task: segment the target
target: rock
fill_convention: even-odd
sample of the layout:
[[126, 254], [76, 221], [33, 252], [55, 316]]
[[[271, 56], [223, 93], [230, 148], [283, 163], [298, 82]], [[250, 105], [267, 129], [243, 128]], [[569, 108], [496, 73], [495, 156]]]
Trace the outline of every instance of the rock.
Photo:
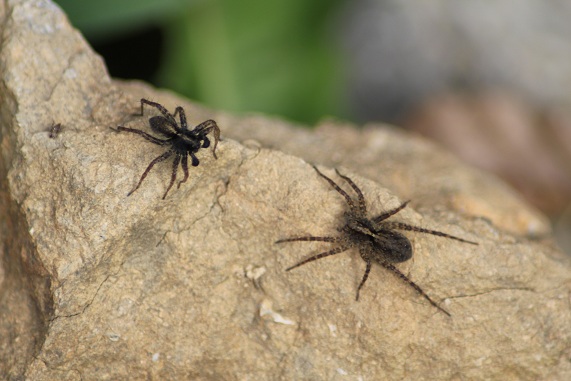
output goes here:
[[[140, 83], [111, 81], [101, 60], [69, 25], [60, 10], [49, 2], [13, 1], [2, 5], [0, 171], [1, 190], [0, 353], [0, 378], [14, 380], [189, 379], [203, 380], [334, 379], [564, 379], [571, 376], [570, 260], [552, 245], [547, 220], [520, 201], [507, 187], [490, 176], [467, 167], [426, 140], [380, 125], [360, 129], [327, 121], [316, 131], [300, 130], [286, 123], [262, 116], [239, 117], [209, 110]], [[375, 265], [357, 303], [353, 298], [365, 267], [357, 252], [349, 251], [285, 273], [284, 269], [331, 246], [326, 243], [301, 242], [275, 245], [275, 240], [301, 234], [336, 235], [345, 205], [341, 197], [313, 171], [312, 162], [333, 178], [333, 165], [353, 179], [364, 191], [371, 213], [378, 214], [411, 197], [412, 204], [394, 219], [478, 241], [479, 247], [424, 234], [408, 233], [416, 255], [397, 267], [453, 315], [448, 318], [387, 270]], [[184, 105], [191, 126], [213, 117], [223, 130], [215, 161], [209, 149], [199, 151], [200, 166], [190, 168], [190, 180], [161, 199], [171, 174], [169, 163], [157, 164], [133, 196], [127, 197], [149, 162], [165, 150], [134, 135], [110, 130], [117, 125], [149, 130], [147, 118], [135, 117], [141, 96], [161, 102], [170, 110]], [[48, 130], [54, 122], [63, 124], [59, 135], [50, 139]]]
[[[415, 207], [429, 213], [435, 209], [447, 207], [475, 217], [488, 219], [502, 229], [515, 234], [533, 237], [542, 237], [550, 234], [549, 220], [534, 208], [524, 204], [523, 198], [495, 177], [486, 175], [486, 181], [482, 181], [482, 171], [461, 164], [459, 160], [438, 146], [416, 135], [407, 134], [390, 126], [376, 124], [357, 130], [354, 126], [336, 121], [326, 120], [313, 131], [299, 128], [293, 130], [291, 125], [281, 121], [268, 122], [266, 117], [257, 115], [237, 117], [220, 112], [215, 117], [223, 124], [232, 126], [225, 134], [247, 145], [265, 146], [298, 156], [311, 163], [321, 163], [328, 166], [348, 168], [367, 177], [392, 190], [404, 199], [413, 199]], [[121, 87], [126, 91], [152, 95], [149, 88], [137, 83], [129, 83]], [[159, 97], [173, 107], [181, 102], [174, 94], [162, 91]], [[203, 119], [213, 116], [212, 111], [194, 107], [193, 113]]]

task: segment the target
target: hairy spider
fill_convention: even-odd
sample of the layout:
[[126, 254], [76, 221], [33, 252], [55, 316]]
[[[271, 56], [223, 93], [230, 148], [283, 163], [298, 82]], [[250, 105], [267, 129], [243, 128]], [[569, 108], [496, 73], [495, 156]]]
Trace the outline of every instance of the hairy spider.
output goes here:
[[409, 260], [413, 253], [410, 241], [402, 234], [395, 230], [405, 230], [431, 234], [452, 239], [471, 244], [477, 245], [477, 243], [469, 241], [444, 233], [406, 224], [400, 222], [384, 221], [406, 207], [409, 201], [404, 202], [399, 206], [369, 219], [363, 193], [351, 179], [341, 174], [336, 169], [336, 173], [350, 186], [357, 195], [357, 200], [353, 199], [336, 183], [322, 173], [314, 166], [318, 174], [322, 177], [340, 194], [344, 197], [349, 209], [344, 213], [345, 219], [345, 225], [338, 229], [342, 234], [336, 237], [330, 236], [325, 237], [311, 236], [294, 237], [275, 241], [279, 243], [297, 241], [318, 241], [334, 243], [338, 246], [330, 250], [312, 256], [286, 269], [288, 271], [313, 261], [340, 253], [352, 248], [358, 248], [361, 257], [366, 263], [365, 273], [357, 289], [356, 300], [359, 301], [359, 293], [368, 278], [373, 262], [377, 263], [396, 274], [400, 279], [407, 283], [435, 307], [450, 317], [450, 313], [434, 302], [422, 289], [399, 270], [393, 264]]
[[[206, 135], [213, 131], [214, 136], [213, 155], [217, 160], [216, 149], [220, 135], [219, 128], [214, 120], [208, 120], [199, 124], [192, 130], [188, 129], [185, 112], [181, 106], [176, 108], [173, 115], [164, 107], [161, 104], [144, 99], [140, 99], [141, 109], [139, 116], [143, 116], [143, 108], [145, 104], [153, 107], [159, 110], [162, 115], [154, 116], [149, 119], [149, 123], [152, 130], [157, 133], [167, 138], [165, 139], [160, 139], [137, 129], [118, 126], [116, 130], [129, 132], [137, 134], [149, 141], [155, 144], [170, 147], [167, 151], [154, 159], [148, 166], [144, 172], [135, 188], [129, 192], [127, 196], [129, 196], [137, 190], [147, 175], [154, 165], [167, 159], [173, 155], [175, 155], [173, 162], [171, 180], [162, 198], [165, 199], [176, 179], [179, 164], [181, 164], [184, 172], [184, 176], [183, 180], [179, 182], [177, 188], [188, 179], [189, 175], [188, 168], [188, 154], [191, 158], [191, 162], [192, 166], [199, 166], [199, 159], [194, 155], [200, 148], [209, 148], [210, 142]], [[178, 113], [180, 120], [180, 126], [177, 124], [176, 117]]]

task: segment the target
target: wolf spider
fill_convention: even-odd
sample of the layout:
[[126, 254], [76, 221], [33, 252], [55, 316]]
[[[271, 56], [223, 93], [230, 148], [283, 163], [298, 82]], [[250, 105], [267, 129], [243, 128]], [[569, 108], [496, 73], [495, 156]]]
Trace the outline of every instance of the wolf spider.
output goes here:
[[[176, 108], [173, 115], [161, 104], [144, 99], [140, 99], [141, 107], [141, 113], [136, 115], [143, 116], [143, 107], [145, 104], [159, 110], [162, 115], [154, 116], [149, 119], [149, 123], [152, 130], [157, 133], [167, 138], [165, 139], [160, 139], [140, 130], [121, 126], [117, 126], [117, 130], [134, 133], [155, 144], [169, 147], [167, 151], [154, 159], [148, 166], [144, 172], [135, 188], [129, 192], [127, 196], [129, 196], [137, 190], [147, 175], [154, 165], [167, 159], [173, 155], [175, 155], [173, 162], [171, 180], [162, 198], [165, 199], [169, 191], [172, 187], [176, 179], [179, 164], [181, 164], [184, 174], [184, 178], [178, 184], [177, 188], [188, 179], [189, 175], [188, 166], [188, 156], [191, 156], [191, 164], [195, 167], [199, 165], [199, 159], [194, 155], [200, 148], [209, 148], [210, 142], [206, 135], [213, 131], [214, 136], [213, 155], [217, 160], [216, 149], [220, 135], [219, 128], [214, 120], [208, 120], [199, 124], [192, 130], [188, 129], [185, 112], [181, 106]], [[180, 120], [180, 125], [177, 124], [176, 117], [178, 113]]]
[[352, 248], [358, 248], [361, 257], [366, 263], [365, 273], [357, 289], [356, 300], [359, 301], [359, 293], [368, 278], [373, 261], [396, 274], [400, 279], [407, 283], [439, 310], [450, 317], [450, 313], [433, 301], [422, 289], [399, 270], [393, 264], [409, 260], [413, 255], [411, 243], [408, 238], [396, 230], [405, 230], [429, 234], [452, 239], [462, 242], [477, 245], [477, 243], [459, 238], [445, 233], [414, 226], [399, 222], [385, 221], [406, 207], [409, 201], [404, 202], [399, 206], [375, 217], [369, 218], [363, 193], [351, 179], [341, 174], [336, 169], [336, 173], [350, 186], [357, 195], [356, 201], [352, 198], [336, 183], [322, 173], [314, 166], [318, 174], [322, 177], [340, 194], [344, 197], [349, 209], [344, 213], [345, 219], [345, 225], [337, 230], [342, 234], [334, 237], [306, 236], [281, 239], [275, 243], [299, 241], [318, 241], [336, 244], [333, 249], [314, 255], [286, 269], [288, 271], [313, 261], [340, 253]]

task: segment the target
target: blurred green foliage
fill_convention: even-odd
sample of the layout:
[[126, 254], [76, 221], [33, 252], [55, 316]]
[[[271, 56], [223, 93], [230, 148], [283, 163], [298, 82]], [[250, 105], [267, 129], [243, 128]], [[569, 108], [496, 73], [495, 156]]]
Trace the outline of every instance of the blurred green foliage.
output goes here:
[[167, 22], [167, 20], [178, 12], [182, 11], [198, 1], [194, 0], [55, 0], [65, 11], [72, 23], [91, 41], [112, 38], [116, 35], [145, 27], [150, 24]]
[[170, 88], [184, 95], [213, 107], [234, 111], [256, 111], [278, 115], [306, 123], [313, 123], [325, 115], [343, 116], [341, 96], [344, 84], [341, 67], [341, 56], [336, 47], [336, 32], [332, 23], [337, 8], [342, 4], [343, 0], [194, 0], [74, 0], [58, 0], [71, 20], [90, 40], [107, 38], [150, 25], [160, 25], [166, 37], [161, 66], [155, 81], [156, 85]]

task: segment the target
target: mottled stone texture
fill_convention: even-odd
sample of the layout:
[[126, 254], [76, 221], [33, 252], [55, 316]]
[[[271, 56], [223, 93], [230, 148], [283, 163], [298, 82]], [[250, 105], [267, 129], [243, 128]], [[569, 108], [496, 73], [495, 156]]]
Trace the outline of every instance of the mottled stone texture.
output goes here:
[[[552, 243], [547, 222], [495, 178], [467, 167], [431, 143], [380, 124], [359, 128], [329, 120], [311, 132], [265, 116], [239, 117], [209, 110], [139, 83], [111, 81], [105, 67], [57, 7], [46, 1], [7, 1], [0, 5], [1, 26], [0, 139], [0, 378], [11, 380], [108, 380], [131, 379], [162, 380], [425, 380], [554, 380], [571, 379], [571, 263]], [[357, 303], [353, 298], [365, 265], [353, 250], [285, 273], [284, 269], [305, 257], [331, 247], [326, 243], [273, 244], [278, 239], [299, 234], [332, 235], [342, 222], [343, 200], [310, 166], [317, 163], [330, 177], [337, 166], [364, 190], [371, 213], [379, 213], [410, 197], [413, 202], [394, 219], [478, 241], [479, 247], [423, 234], [409, 233], [416, 256], [398, 267], [453, 314], [445, 316], [392, 274], [375, 265]], [[200, 166], [191, 168], [189, 181], [160, 200], [170, 178], [170, 164], [158, 164], [133, 196], [126, 197], [149, 162], [163, 150], [133, 134], [115, 132], [108, 127], [122, 125], [147, 130], [147, 118], [134, 117], [141, 96], [163, 103], [171, 110], [182, 104], [192, 125], [212, 117], [223, 129], [216, 161], [206, 149], [199, 152]], [[62, 123], [62, 132], [52, 140], [47, 131], [53, 122]]]

